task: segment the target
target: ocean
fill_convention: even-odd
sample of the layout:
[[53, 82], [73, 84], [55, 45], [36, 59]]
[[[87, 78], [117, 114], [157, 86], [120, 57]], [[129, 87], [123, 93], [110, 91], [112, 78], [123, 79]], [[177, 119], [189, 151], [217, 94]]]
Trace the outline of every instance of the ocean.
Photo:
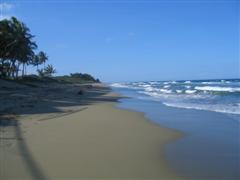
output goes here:
[[221, 80], [205, 80], [183, 81], [156, 81], [142, 82], [120, 83], [115, 83], [111, 84], [112, 87], [121, 88], [126, 90], [133, 91], [139, 99], [146, 99], [160, 102], [165, 105], [168, 106], [183, 108], [203, 110], [214, 111], [224, 113], [236, 114], [240, 114], [240, 79], [226, 79]]
[[149, 120], [161, 126], [173, 129], [181, 132], [185, 135], [178, 140], [166, 144], [165, 149], [166, 158], [169, 165], [173, 169], [181, 176], [196, 180], [209, 179], [224, 179], [231, 180], [240, 179], [240, 88], [240, 79], [224, 79], [220, 80], [203, 80], [169, 81], [154, 81], [142, 82], [114, 83], [110, 84], [113, 90], [128, 97], [120, 100], [117, 106], [120, 108], [143, 112]]

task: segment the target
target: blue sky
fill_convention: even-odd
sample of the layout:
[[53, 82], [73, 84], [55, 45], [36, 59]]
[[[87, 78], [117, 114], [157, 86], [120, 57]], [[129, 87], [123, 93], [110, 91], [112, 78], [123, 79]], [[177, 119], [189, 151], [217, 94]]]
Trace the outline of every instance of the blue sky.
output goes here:
[[113, 1], [101, 0], [88, 1], [74, 0], [28, 0], [8, 1], [0, 0], [0, 7], [2, 10], [2, 16], [6, 17], [13, 15], [25, 22], [31, 30], [32, 34], [36, 35], [35, 39], [39, 46], [39, 50], [45, 51], [49, 57], [49, 62], [55, 66], [59, 75], [68, 74], [71, 72], [83, 72], [90, 73], [106, 82], [119, 81], [164, 80], [196, 79], [219, 78], [240, 78], [239, 41], [239, 5], [238, 1], [224, 0], [195, 0], [188, 1], [154, 0], [134, 0]]

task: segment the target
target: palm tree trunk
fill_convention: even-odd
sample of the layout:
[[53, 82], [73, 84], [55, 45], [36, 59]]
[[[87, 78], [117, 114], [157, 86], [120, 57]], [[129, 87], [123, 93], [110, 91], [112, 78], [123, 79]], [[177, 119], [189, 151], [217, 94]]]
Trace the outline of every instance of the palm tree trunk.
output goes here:
[[23, 63], [22, 74], [22, 78], [24, 76], [25, 64], [26, 63]]
[[18, 78], [19, 68], [20, 68], [20, 64], [19, 61], [16, 69], [16, 78]]
[[15, 66], [16, 68], [15, 64], [16, 60], [12, 60], [12, 66], [10, 67], [11, 69], [12, 78], [14, 78], [16, 70]]

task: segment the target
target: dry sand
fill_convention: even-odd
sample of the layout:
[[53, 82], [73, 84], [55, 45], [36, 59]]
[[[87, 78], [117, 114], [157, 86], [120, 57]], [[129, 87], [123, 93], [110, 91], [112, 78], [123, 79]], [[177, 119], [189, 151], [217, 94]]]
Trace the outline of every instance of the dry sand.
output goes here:
[[[36, 99], [25, 98], [24, 102], [28, 101], [28, 106], [16, 109], [12, 116], [9, 112], [1, 117], [2, 122], [0, 134], [0, 179], [81, 179], [85, 180], [92, 179], [143, 179], [150, 180], [155, 179], [168, 180], [179, 179], [174, 172], [168, 165], [164, 155], [164, 145], [178, 139], [181, 135], [180, 133], [172, 130], [155, 125], [146, 119], [142, 113], [123, 110], [114, 107], [119, 96], [110, 92], [107, 88], [97, 85], [92, 88], [87, 87], [83, 96], [76, 95], [81, 86], [73, 85], [64, 88], [56, 87], [54, 92], [50, 91], [46, 94], [41, 91], [30, 91], [30, 93]], [[27, 97], [30, 94], [24, 93]]]

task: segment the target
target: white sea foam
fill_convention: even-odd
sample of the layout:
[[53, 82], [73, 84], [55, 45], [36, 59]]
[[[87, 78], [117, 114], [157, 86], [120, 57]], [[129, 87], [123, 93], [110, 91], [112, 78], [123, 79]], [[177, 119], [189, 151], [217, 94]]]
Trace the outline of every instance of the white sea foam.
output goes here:
[[220, 81], [211, 81], [201, 82], [201, 84], [223, 84], [225, 83], [228, 84], [232, 82], [228, 81], [222, 80]]
[[142, 91], [138, 91], [138, 93], [145, 94], [152, 97], [158, 98], [160, 96], [159, 93], [155, 92], [150, 92]]
[[195, 88], [196, 90], [205, 91], [210, 91], [225, 92], [240, 92], [240, 88], [228, 87], [212, 86], [196, 86]]
[[168, 94], [173, 92], [171, 90], [163, 89], [161, 89], [157, 90], [163, 93], [167, 93]]
[[176, 90], [177, 93], [182, 93], [184, 91], [182, 90]]
[[134, 85], [132, 86], [139, 86], [146, 85], [146, 83], [142, 82], [135, 82], [130, 84]]
[[216, 82], [201, 82], [201, 84], [216, 84]]
[[151, 87], [151, 85], [147, 84], [142, 84], [138, 86], [142, 87]]
[[205, 110], [218, 112], [225, 113], [234, 114], [238, 114], [239, 116], [240, 112], [240, 107], [238, 106], [216, 105], [205, 105], [190, 103], [172, 103], [164, 102], [162, 103], [166, 105], [167, 106], [176, 107], [181, 108], [190, 109]]
[[158, 84], [158, 82], [156, 81], [150, 81], [152, 82], [148, 82], [152, 85]]
[[147, 87], [145, 88], [144, 89], [144, 90], [149, 92], [156, 91], [156, 88], [151, 87]]
[[185, 93], [189, 94], [193, 94], [197, 91], [195, 90], [186, 90]]
[[128, 88], [130, 87], [124, 84], [118, 83], [114, 83], [109, 86], [120, 88]]
[[[227, 85], [228, 81], [218, 81], [206, 81], [202, 82], [196, 81], [186, 81], [182, 83], [178, 83], [174, 81], [157, 82], [153, 81], [149, 82], [120, 83], [114, 83], [110, 85], [113, 87], [131, 89], [136, 91], [140, 97], [164, 103], [165, 105], [182, 108], [194, 109], [214, 111], [218, 112], [236, 114], [240, 114], [240, 97], [236, 92], [240, 92], [240, 81], [234, 82], [230, 81], [230, 84]], [[213, 94], [214, 91], [219, 92], [227, 92], [228, 96], [218, 93]], [[146, 94], [144, 96], [139, 94]], [[233, 96], [230, 94], [233, 93]]]

